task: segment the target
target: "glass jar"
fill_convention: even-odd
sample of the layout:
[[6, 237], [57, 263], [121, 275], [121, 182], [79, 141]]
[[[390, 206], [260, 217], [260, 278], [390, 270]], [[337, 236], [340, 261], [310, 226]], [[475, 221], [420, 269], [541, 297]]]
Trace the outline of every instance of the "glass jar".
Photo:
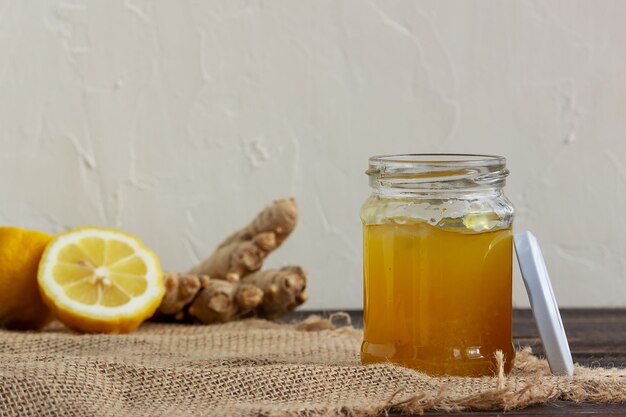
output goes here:
[[505, 355], [505, 372], [510, 370], [514, 356], [512, 341], [512, 236], [513, 207], [502, 192], [508, 172], [505, 158], [499, 156], [436, 154], [408, 154], [371, 157], [367, 173], [373, 193], [361, 208], [364, 248], [364, 339], [361, 351], [362, 363], [392, 362], [434, 375], [454, 375], [473, 376], [492, 375], [496, 369], [495, 352], [500, 349]]

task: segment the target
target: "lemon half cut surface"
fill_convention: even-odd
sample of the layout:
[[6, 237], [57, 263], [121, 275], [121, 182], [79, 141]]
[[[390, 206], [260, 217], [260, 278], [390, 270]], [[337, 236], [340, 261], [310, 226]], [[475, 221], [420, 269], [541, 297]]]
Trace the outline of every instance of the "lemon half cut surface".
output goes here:
[[154, 314], [164, 295], [163, 276], [158, 259], [154, 253], [143, 245], [140, 240], [129, 234], [113, 229], [90, 227], [83, 227], [58, 235], [47, 247], [40, 262], [38, 276], [39, 287], [43, 300], [55, 314], [66, 326], [79, 331], [93, 333], [127, 333], [133, 331], [145, 320]]

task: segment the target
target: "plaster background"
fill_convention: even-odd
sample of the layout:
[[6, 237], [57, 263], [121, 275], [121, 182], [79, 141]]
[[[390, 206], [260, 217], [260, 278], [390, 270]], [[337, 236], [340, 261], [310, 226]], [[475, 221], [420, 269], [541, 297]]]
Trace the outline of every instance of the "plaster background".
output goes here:
[[[267, 264], [302, 263], [310, 272], [310, 308], [361, 308], [361, 236], [358, 209], [369, 192], [364, 171], [370, 154], [414, 152], [465, 152], [507, 155], [511, 174], [506, 191], [517, 208], [516, 230], [531, 229], [542, 243], [558, 301], [564, 306], [626, 306], [626, 4], [618, 1], [426, 1], [286, 0], [264, 1], [33, 1], [0, 0], [0, 223], [58, 232], [84, 223], [118, 227], [138, 235], [159, 254], [166, 269], [183, 270], [211, 251], [220, 239], [244, 223], [271, 199], [292, 195], [300, 201], [301, 221], [296, 232]], [[526, 297], [516, 276], [515, 304], [526, 305]]]

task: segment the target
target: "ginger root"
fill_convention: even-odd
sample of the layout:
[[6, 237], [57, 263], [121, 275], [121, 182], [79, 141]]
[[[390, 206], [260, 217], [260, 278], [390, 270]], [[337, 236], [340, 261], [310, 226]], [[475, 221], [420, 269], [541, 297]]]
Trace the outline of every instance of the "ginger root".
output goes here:
[[198, 295], [189, 307], [188, 312], [189, 316], [194, 319], [203, 323], [225, 322], [237, 318], [246, 316], [256, 308], [262, 301], [264, 296], [263, 291], [253, 285], [245, 284], [235, 284], [222, 280], [211, 280]]
[[210, 256], [190, 271], [191, 274], [200, 275], [204, 274], [216, 279], [238, 278], [260, 269], [266, 256], [281, 245], [296, 226], [298, 210], [295, 199], [290, 198], [276, 201], [259, 213], [249, 225], [234, 233], [225, 239]]
[[164, 276], [164, 282], [166, 290], [165, 295], [160, 305], [157, 313], [161, 316], [174, 316], [175, 320], [184, 320], [184, 310], [187, 305], [194, 301], [199, 291], [204, 287], [208, 286], [209, 280], [208, 276], [199, 276], [187, 274], [167, 273]]
[[307, 300], [306, 286], [307, 274], [300, 266], [289, 266], [278, 269], [260, 270], [266, 257], [283, 243], [296, 226], [298, 210], [295, 200], [291, 198], [276, 201], [256, 216], [249, 225], [232, 234], [223, 241], [210, 256], [186, 274], [168, 273], [164, 278], [166, 293], [154, 318], [170, 320], [208, 323], [225, 322], [239, 318], [254, 316], [274, 319], [285, 315]]
[[262, 290], [263, 294], [263, 300], [257, 309], [258, 316], [269, 318], [277, 318], [285, 315], [303, 303], [309, 297], [305, 289], [307, 278], [306, 272], [300, 266], [288, 266], [277, 270], [269, 270], [259, 271], [246, 276], [242, 280], [243, 285], [252, 285]]

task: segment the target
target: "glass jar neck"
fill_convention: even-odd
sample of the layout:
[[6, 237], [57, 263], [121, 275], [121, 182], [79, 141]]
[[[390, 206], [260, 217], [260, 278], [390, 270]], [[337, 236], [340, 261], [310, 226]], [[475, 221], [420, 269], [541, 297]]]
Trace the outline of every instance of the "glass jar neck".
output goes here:
[[501, 195], [509, 172], [506, 168], [506, 158], [498, 156], [459, 154], [406, 154], [402, 155], [377, 156], [369, 159], [369, 168], [366, 173], [369, 177], [370, 186], [374, 189], [374, 193], [384, 197], [421, 196], [444, 198], [464, 196], [475, 197], [481, 195], [490, 196]]

